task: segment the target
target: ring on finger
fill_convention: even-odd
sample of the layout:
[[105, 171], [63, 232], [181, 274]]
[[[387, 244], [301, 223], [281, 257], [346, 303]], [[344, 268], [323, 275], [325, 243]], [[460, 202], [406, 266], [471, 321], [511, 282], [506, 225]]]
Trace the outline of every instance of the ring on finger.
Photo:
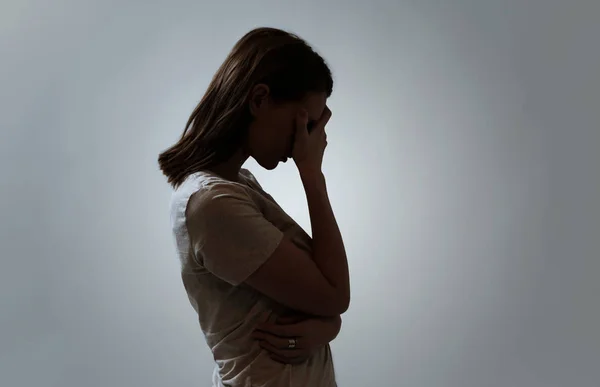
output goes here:
[[297, 347], [297, 339], [295, 338], [289, 338], [288, 341], [288, 349], [293, 349]]

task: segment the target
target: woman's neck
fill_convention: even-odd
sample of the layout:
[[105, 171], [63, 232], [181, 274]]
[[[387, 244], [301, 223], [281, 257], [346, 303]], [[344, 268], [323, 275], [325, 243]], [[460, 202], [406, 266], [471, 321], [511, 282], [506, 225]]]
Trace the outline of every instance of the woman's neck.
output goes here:
[[228, 160], [209, 169], [212, 172], [216, 174], [225, 179], [232, 181], [239, 181], [239, 173], [248, 156], [244, 150], [240, 149]]

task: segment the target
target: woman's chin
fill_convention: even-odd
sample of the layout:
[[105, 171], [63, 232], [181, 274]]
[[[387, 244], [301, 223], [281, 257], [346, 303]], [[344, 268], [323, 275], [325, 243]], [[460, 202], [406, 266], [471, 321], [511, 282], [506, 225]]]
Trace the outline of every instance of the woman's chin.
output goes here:
[[276, 168], [278, 166], [279, 162], [280, 161], [274, 161], [270, 160], [268, 161], [264, 161], [258, 162], [258, 164], [267, 170], [272, 170]]
[[288, 159], [288, 157], [283, 157], [278, 160], [274, 158], [273, 158], [269, 160], [256, 160], [258, 164], [262, 166], [264, 169], [271, 170], [275, 169], [279, 164], [280, 163], [286, 163]]

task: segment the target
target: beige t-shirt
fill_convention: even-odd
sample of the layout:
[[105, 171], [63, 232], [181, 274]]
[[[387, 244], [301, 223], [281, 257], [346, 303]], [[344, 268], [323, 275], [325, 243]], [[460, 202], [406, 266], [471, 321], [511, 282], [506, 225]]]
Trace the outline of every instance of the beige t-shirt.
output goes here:
[[264, 191], [251, 173], [242, 168], [238, 182], [227, 181], [210, 172], [201, 172], [191, 175], [173, 194], [171, 202], [171, 221], [181, 265], [183, 283], [191, 303], [198, 314], [200, 325], [216, 363], [213, 375], [213, 387], [337, 387], [329, 344], [318, 350], [304, 363], [297, 365], [282, 364], [272, 360], [250, 335], [261, 319], [273, 320], [289, 310], [246, 285], [244, 281], [269, 258], [285, 234], [301, 249], [311, 251], [311, 239], [301, 227]]

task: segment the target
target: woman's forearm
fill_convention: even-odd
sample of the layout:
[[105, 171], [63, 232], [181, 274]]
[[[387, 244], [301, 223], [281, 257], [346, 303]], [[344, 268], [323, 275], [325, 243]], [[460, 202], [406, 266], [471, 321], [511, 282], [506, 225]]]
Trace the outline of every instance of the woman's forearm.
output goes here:
[[299, 311], [292, 311], [281, 316], [286, 319], [287, 323], [298, 323], [305, 322], [310, 319], [313, 319], [322, 322], [322, 324], [316, 325], [314, 329], [319, 330], [319, 332], [312, 332], [310, 333], [322, 338], [322, 345], [326, 345], [335, 339], [341, 330], [342, 320], [341, 315], [333, 317], [325, 317], [307, 314]]
[[325, 318], [327, 325], [327, 326], [331, 329], [327, 331], [328, 343], [334, 340], [340, 332], [342, 323], [341, 315], [339, 315], [335, 317]]
[[311, 222], [313, 246], [313, 258], [323, 275], [335, 290], [338, 300], [340, 314], [345, 312], [350, 302], [350, 291], [348, 262], [342, 237], [329, 200], [325, 182], [325, 178], [321, 171], [299, 170], [306, 194]]

